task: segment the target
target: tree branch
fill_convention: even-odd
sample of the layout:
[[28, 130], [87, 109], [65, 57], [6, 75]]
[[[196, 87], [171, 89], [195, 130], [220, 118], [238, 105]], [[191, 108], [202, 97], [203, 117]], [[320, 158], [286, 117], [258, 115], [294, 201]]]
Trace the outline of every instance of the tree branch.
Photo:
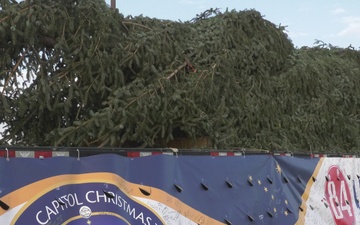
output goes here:
[[122, 22], [124, 24], [128, 24], [136, 26], [139, 26], [143, 28], [151, 31], [152, 29], [141, 24], [128, 21]]
[[1, 94], [4, 95], [5, 90], [10, 81], [14, 74], [21, 62], [24, 58], [24, 54], [22, 54], [22, 55], [15, 65], [11, 72], [10, 76], [8, 78], [5, 83]]
[[174, 72], [169, 75], [166, 79], [170, 79], [171, 78], [175, 75], [177, 74], [177, 72], [184, 68], [187, 64], [187, 62], [185, 62], [177, 68]]

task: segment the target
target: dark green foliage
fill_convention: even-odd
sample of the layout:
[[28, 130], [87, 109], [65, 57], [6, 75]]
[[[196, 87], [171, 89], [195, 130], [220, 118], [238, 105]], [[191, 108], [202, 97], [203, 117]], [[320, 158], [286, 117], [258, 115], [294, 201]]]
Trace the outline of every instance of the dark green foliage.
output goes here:
[[103, 0], [73, 1], [30, 0], [19, 3], [1, 0], [0, 23], [0, 84], [2, 88], [0, 117], [7, 125], [3, 141], [18, 145], [105, 146], [129, 147], [139, 146], [156, 147], [163, 140], [168, 141], [178, 137], [196, 138], [207, 137], [212, 141], [214, 149], [236, 147], [299, 151], [350, 151], [359, 149], [360, 144], [357, 138], [360, 130], [358, 119], [360, 53], [355, 50], [322, 45], [312, 48], [295, 49], [283, 29], [262, 18], [259, 12], [252, 10], [220, 12], [216, 9], [210, 9], [188, 22], [177, 22], [144, 17], [126, 18], [106, 6]]

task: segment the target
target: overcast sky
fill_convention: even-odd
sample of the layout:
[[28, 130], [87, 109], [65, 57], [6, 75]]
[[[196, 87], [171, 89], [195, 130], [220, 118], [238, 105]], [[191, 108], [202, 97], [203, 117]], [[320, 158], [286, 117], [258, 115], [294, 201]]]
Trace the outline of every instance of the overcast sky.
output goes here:
[[[116, 0], [116, 6], [122, 14], [136, 16], [141, 14], [153, 18], [185, 21], [190, 20], [200, 13], [210, 8], [220, 8], [223, 12], [227, 8], [230, 10], [234, 9], [238, 11], [246, 9], [254, 9], [260, 12], [264, 18], [277, 25], [287, 26], [286, 31], [296, 47], [307, 46], [313, 46], [315, 39], [341, 47], [347, 47], [351, 44], [354, 47], [359, 50], [360, 46], [360, 0], [348, 0], [344, 1], [326, 0], [302, 0], [302, 1], [288, 0], [191, 0]], [[110, 5], [110, 0], [105, 1]]]

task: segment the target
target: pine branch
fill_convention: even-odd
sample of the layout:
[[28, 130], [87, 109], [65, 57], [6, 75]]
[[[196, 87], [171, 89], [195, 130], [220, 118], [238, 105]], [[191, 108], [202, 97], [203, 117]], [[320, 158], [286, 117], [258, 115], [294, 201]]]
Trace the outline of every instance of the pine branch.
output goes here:
[[[31, 6], [27, 6], [27, 7], [23, 9], [18, 12], [19, 14], [24, 12], [34, 6], [32, 4]], [[4, 22], [5, 20], [10, 19], [8, 18], [12, 15], [7, 15], [9, 16], [6, 16], [0, 19], [0, 23]]]
[[4, 95], [6, 88], [9, 83], [11, 79], [15, 73], [20, 64], [24, 58], [24, 54], [22, 54], [22, 55], [15, 65], [12, 71], [11, 72], [10, 76], [8, 78], [5, 83], [1, 94]]
[[166, 79], [170, 79], [171, 78], [178, 73], [181, 69], [186, 68], [184, 67], [188, 64], [185, 62], [177, 68], [174, 72], [169, 75]]
[[152, 29], [141, 24], [133, 22], [127, 21], [121, 22], [124, 24], [128, 24], [141, 27], [143, 28], [151, 31]]

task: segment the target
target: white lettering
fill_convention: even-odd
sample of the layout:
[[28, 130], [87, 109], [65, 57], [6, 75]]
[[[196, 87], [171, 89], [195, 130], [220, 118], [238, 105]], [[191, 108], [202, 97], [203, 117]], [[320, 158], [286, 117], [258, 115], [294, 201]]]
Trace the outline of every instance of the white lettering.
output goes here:
[[328, 184], [328, 191], [330, 200], [330, 204], [333, 210], [334, 214], [337, 220], [343, 218], [343, 215], [341, 210], [340, 207], [338, 198], [336, 194], [336, 190], [335, 185], [333, 181], [329, 181]]
[[102, 195], [97, 191], [96, 190], [97, 202], [100, 202], [100, 198], [103, 198], [105, 203], [106, 201], [107, 203], [107, 198], [105, 194], [102, 194]]
[[118, 204], [116, 204], [120, 207], [122, 207], [122, 202], [121, 201], [122, 199], [119, 195], [117, 199], [118, 200]]
[[340, 192], [340, 202], [341, 210], [343, 211], [347, 211], [349, 215], [349, 216], [353, 216], [352, 213], [351, 206], [348, 204], [349, 200], [347, 194], [345, 183], [345, 181], [343, 180], [341, 181]]
[[50, 207], [46, 206], [45, 208], [47, 213], [48, 219], [50, 219], [52, 214], [56, 216], [57, 215], [56, 212], [53, 211]]
[[122, 199], [124, 207], [122, 208], [125, 210], [126, 210], [126, 206], [127, 202], [123, 199]]
[[340, 185], [339, 196], [337, 196], [335, 184], [333, 181], [329, 181], [328, 184], [328, 190], [331, 208], [333, 209], [334, 215], [337, 219], [341, 219], [344, 217], [343, 212], [346, 210], [349, 216], [353, 216], [351, 207], [346, 189], [346, 185], [344, 180], [341, 180]]
[[39, 224], [44, 225], [48, 223], [49, 219], [48, 218], [45, 222], [40, 220], [39, 217], [39, 216], [42, 212], [43, 211], [39, 211], [36, 215], [36, 219]]
[[83, 202], [79, 202], [76, 192], [74, 195], [76, 201], [76, 205], [83, 205]]
[[[57, 198], [51, 202], [48, 206], [44, 206], [45, 210], [41, 210], [36, 213], [36, 219], [38, 224], [43, 225], [47, 225], [51, 224], [56, 223], [57, 216], [61, 216], [62, 211], [73, 208], [77, 205], [83, 205], [85, 202], [93, 204], [100, 202], [110, 203], [123, 209], [125, 213], [134, 219], [142, 222], [138, 224], [147, 225], [152, 225], [153, 221], [151, 217], [147, 217], [146, 214], [144, 216], [144, 212], [136, 212], [136, 208], [131, 206], [126, 200], [119, 195], [112, 192], [107, 192], [115, 198], [110, 198], [104, 193], [100, 191], [95, 190], [93, 191], [87, 191], [84, 196], [85, 200], [81, 202], [82, 198], [79, 199], [77, 193], [67, 194]], [[346, 201], [349, 197], [345, 194], [342, 198]]]
[[[136, 216], [135, 220], [141, 219], [141, 220], [144, 225], [144, 219], [143, 212], [139, 213], [137, 217]], [[134, 207], [134, 209], [135, 209], [135, 208]]]
[[62, 210], [64, 210], [64, 206], [65, 204], [65, 208], [68, 208], [67, 203], [66, 205], [67, 199], [65, 194], [63, 197], [62, 195], [59, 199], [63, 204], [64, 202], [64, 205], [61, 205]]
[[70, 194], [69, 193], [67, 200], [68, 198], [68, 203], [70, 207], [71, 207], [75, 206], [75, 202], [76, 204], [74, 196]]
[[52, 201], [52, 205], [55, 210], [56, 210], [56, 214], [60, 213], [59, 212], [58, 209], [60, 205], [58, 201], [57, 200], [53, 200], [55, 201]]
[[96, 200], [90, 200], [89, 195], [89, 194], [93, 194], [96, 192], [94, 191], [88, 191], [85, 196], [87, 201], [87, 202], [92, 203], [96, 203]]
[[132, 215], [135, 220], [135, 208], [132, 208], [131, 210], [130, 205], [128, 205], [126, 212], [131, 216]]
[[151, 225], [151, 221], [152, 221], [151, 217], [147, 217], [146, 219], [147, 223], [147, 225]]

